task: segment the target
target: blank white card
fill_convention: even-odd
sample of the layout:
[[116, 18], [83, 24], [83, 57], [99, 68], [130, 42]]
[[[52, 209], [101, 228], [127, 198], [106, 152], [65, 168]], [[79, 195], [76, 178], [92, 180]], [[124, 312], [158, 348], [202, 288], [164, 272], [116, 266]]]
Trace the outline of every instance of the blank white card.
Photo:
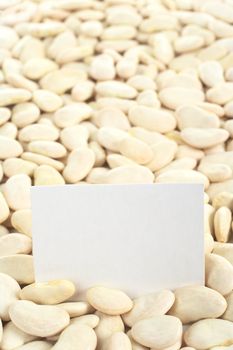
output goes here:
[[44, 281], [63, 278], [72, 280], [81, 292], [92, 285], [102, 285], [119, 288], [133, 296], [151, 292], [164, 288], [174, 288], [187, 284], [203, 284], [204, 280], [203, 187], [198, 184], [133, 184], [129, 185], [75, 185], [53, 186], [32, 186], [33, 252], [34, 258], [36, 281]]

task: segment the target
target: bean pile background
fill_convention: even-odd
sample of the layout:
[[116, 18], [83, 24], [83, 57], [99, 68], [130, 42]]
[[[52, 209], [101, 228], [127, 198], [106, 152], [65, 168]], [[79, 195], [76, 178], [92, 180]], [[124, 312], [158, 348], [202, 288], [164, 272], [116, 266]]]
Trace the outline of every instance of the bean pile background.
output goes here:
[[[50, 0], [40, 1], [0, 0], [0, 325], [0, 349], [5, 350], [66, 350], [146, 350], [177, 350], [185, 346], [203, 350], [212, 348], [216, 350], [233, 349], [233, 251], [232, 234], [233, 180], [233, 0], [205, 0]], [[205, 191], [205, 226], [204, 231], [206, 262], [206, 286], [188, 286], [172, 291], [159, 291], [132, 301], [123, 291], [101, 287], [94, 287], [87, 291], [87, 301], [66, 302], [75, 292], [72, 282], [64, 280], [34, 285], [31, 232], [30, 185], [149, 183], [159, 183], [203, 183]]]

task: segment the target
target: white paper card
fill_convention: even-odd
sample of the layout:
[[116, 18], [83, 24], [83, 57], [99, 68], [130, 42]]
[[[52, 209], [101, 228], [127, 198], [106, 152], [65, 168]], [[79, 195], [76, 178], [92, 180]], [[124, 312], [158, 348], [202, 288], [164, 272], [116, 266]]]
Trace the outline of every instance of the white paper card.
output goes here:
[[132, 185], [90, 185], [36, 186], [32, 187], [33, 248], [36, 280], [43, 281], [62, 278], [73, 280], [81, 291], [96, 284], [119, 288], [134, 296], [155, 291], [162, 288], [173, 288], [188, 284], [203, 284], [204, 280], [203, 186], [198, 184], [156, 184]]

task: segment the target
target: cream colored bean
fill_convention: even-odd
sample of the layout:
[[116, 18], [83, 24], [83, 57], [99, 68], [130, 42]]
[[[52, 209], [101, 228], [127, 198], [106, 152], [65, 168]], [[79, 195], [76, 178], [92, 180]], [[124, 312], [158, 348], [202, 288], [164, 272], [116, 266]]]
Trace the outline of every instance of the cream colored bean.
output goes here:
[[175, 297], [175, 301], [172, 307], [169, 311], [169, 314], [178, 317], [182, 322], [184, 324], [197, 321], [204, 318], [218, 318], [223, 314], [226, 309], [226, 302], [223, 296], [217, 292], [209, 288], [202, 286], [188, 286], [179, 288], [174, 291]]
[[229, 134], [226, 130], [214, 128], [203, 129], [201, 128], [187, 128], [182, 130], [181, 135], [182, 139], [188, 144], [193, 147], [200, 148], [208, 148], [224, 142], [228, 139], [229, 135]]
[[133, 305], [131, 300], [126, 294], [119, 290], [107, 288], [105, 287], [97, 286], [91, 288], [87, 290], [87, 295], [86, 293], [87, 300], [93, 307], [99, 311], [109, 315], [119, 315], [124, 313], [130, 310]]
[[[67, 311], [71, 318], [79, 318], [79, 316], [85, 315], [93, 312], [94, 310], [94, 309], [90, 304], [85, 301], [80, 301], [82, 302], [67, 302], [59, 304], [57, 305]], [[92, 316], [94, 316], [93, 314]]]
[[0, 135], [0, 159], [4, 160], [5, 159], [12, 157], [16, 157], [22, 154], [23, 150], [23, 149], [20, 143], [17, 141], [11, 138], [3, 136]]
[[33, 283], [34, 281], [34, 277], [33, 260], [32, 256], [23, 254], [18, 254], [14, 255], [6, 256], [0, 258], [0, 272], [8, 275], [15, 279], [19, 284], [24, 284]]
[[0, 216], [0, 223], [3, 223], [8, 217], [10, 213], [10, 212], [7, 201], [6, 200], [3, 194], [0, 191], [0, 209], [1, 207]]
[[69, 298], [73, 295], [75, 291], [75, 287], [72, 282], [65, 280], [56, 280], [48, 282], [40, 283], [35, 283], [27, 286], [22, 289], [20, 293], [20, 298], [25, 300], [29, 300], [34, 302], [38, 304], [48, 304], [52, 305], [61, 303]]
[[4, 186], [3, 191], [5, 197], [9, 207], [14, 210], [25, 209], [31, 208], [30, 207], [30, 193], [31, 181], [30, 177], [24, 174], [17, 174], [19, 175], [15, 175], [8, 179]]
[[150, 131], [156, 131], [161, 133], [165, 133], [175, 129], [176, 123], [175, 119], [172, 114], [168, 111], [164, 110], [159, 110], [157, 109], [144, 106], [138, 106], [140, 105], [133, 107], [129, 110], [129, 119], [132, 124], [146, 129]]
[[231, 178], [232, 178], [232, 171], [230, 167], [228, 165], [224, 164], [216, 164], [218, 163], [214, 164], [204, 165], [198, 167], [198, 170], [204, 174], [209, 178], [210, 182], [222, 182]]
[[151, 146], [151, 149], [153, 153], [153, 157], [151, 161], [145, 165], [153, 172], [159, 170], [165, 166], [169, 165], [174, 158], [177, 150], [177, 144], [172, 141], [168, 140], [166, 141], [162, 141], [155, 144]]
[[158, 174], [171, 170], [175, 170], [184, 169], [193, 170], [196, 166], [197, 162], [195, 159], [188, 157], [184, 157], [182, 158], [173, 160], [171, 163], [166, 166], [165, 166], [158, 171]]
[[21, 128], [36, 122], [39, 118], [40, 114], [40, 111], [38, 107], [33, 103], [27, 102], [29, 103], [20, 103], [14, 106], [12, 116], [12, 121], [17, 127]]
[[18, 328], [10, 321], [4, 327], [4, 332], [1, 344], [2, 349], [5, 350], [9, 350], [17, 348], [29, 342], [30, 342], [37, 338], [22, 331]]
[[77, 148], [72, 151], [69, 156], [67, 164], [63, 172], [63, 175], [65, 179], [68, 183], [75, 183], [85, 178], [88, 174], [92, 168], [95, 162], [95, 155], [93, 151], [87, 148]]
[[103, 349], [106, 350], [132, 350], [132, 348], [131, 343], [129, 338], [125, 333], [121, 332], [117, 332], [113, 334], [104, 342]]
[[61, 162], [43, 155], [35, 153], [29, 152], [25, 152], [22, 154], [22, 158], [25, 160], [26, 160], [30, 161], [39, 165], [49, 165], [53, 167], [57, 170], [59, 171], [63, 170], [64, 166], [65, 165]]
[[11, 113], [10, 109], [3, 107], [1, 107], [0, 110], [0, 125], [4, 125], [10, 118], [11, 117]]
[[115, 152], [119, 152], [120, 144], [122, 140], [128, 137], [128, 134], [122, 130], [118, 129], [119, 128], [105, 127], [101, 127], [97, 132], [97, 139], [100, 144], [107, 149], [112, 151]]
[[[169, 87], [171, 88], [166, 88], [160, 91], [159, 96], [160, 99], [163, 105], [171, 109], [175, 109], [181, 106], [185, 103], [186, 104], [191, 104], [196, 105], [204, 101], [204, 96], [203, 92], [198, 89], [190, 89], [178, 87]], [[211, 101], [214, 102], [216, 101]]]
[[160, 316], [155, 316], [151, 318], [139, 321], [132, 328], [132, 336], [138, 343], [151, 348], [160, 349], [166, 348], [171, 346], [175, 344], [181, 338], [182, 334], [182, 326], [181, 321], [177, 318], [173, 316], [162, 315]]
[[209, 181], [207, 177], [205, 175], [198, 172], [194, 170], [170, 170], [166, 172], [164, 172], [156, 177], [156, 182], [159, 183], [199, 183], [203, 184], [205, 189], [207, 189], [209, 185]]
[[18, 135], [18, 139], [22, 142], [43, 141], [43, 140], [48, 141], [54, 141], [58, 139], [59, 135], [59, 134], [58, 130], [54, 127], [49, 125], [38, 123], [30, 125], [29, 125], [21, 129]]
[[120, 332], [124, 331], [124, 324], [120, 316], [112, 316], [104, 314], [98, 311], [96, 314], [100, 319], [98, 326], [95, 329], [98, 341], [98, 345], [102, 345], [106, 339], [116, 332]]
[[116, 72], [115, 74], [114, 62], [111, 56], [105, 54], [101, 54], [103, 55], [96, 56], [93, 60], [90, 66], [90, 76], [96, 80], [99, 81], [111, 80], [114, 79]]
[[89, 133], [88, 129], [84, 126], [80, 125], [75, 125], [73, 126], [67, 127], [62, 130], [60, 134], [60, 136], [62, 143], [67, 149], [71, 151], [77, 148], [83, 147], [87, 147], [87, 142], [89, 137]]
[[201, 63], [198, 68], [200, 78], [205, 85], [209, 87], [213, 87], [218, 84], [223, 82], [224, 81], [223, 72], [222, 66], [217, 62], [215, 61], [208, 61]]
[[14, 104], [25, 102], [31, 99], [31, 92], [25, 89], [13, 88], [7, 88], [3, 89], [0, 89], [0, 106], [2, 107]]
[[230, 209], [226, 207], [222, 207], [218, 209], [215, 214], [214, 219], [215, 236], [218, 242], [227, 242], [229, 239], [230, 232], [231, 228], [232, 218], [232, 214]]
[[159, 100], [155, 91], [151, 90], [144, 90], [138, 95], [137, 100], [137, 101], [139, 105], [143, 105], [149, 107], [156, 108], [160, 108], [161, 104]]
[[117, 81], [109, 80], [110, 81], [98, 82], [96, 85], [96, 91], [99, 95], [107, 97], [115, 97], [122, 98], [131, 99], [136, 97], [137, 93], [136, 89], [125, 83]]
[[173, 304], [175, 300], [175, 296], [171, 291], [167, 290], [161, 290], [163, 291], [153, 293], [138, 297], [138, 298], [133, 300], [133, 308], [127, 313], [123, 315], [123, 319], [125, 323], [128, 327], [131, 327], [139, 321], [151, 318], [155, 316], [158, 316], [166, 314]]
[[10, 255], [19, 254], [27, 254], [31, 253], [32, 247], [32, 243], [30, 238], [23, 234], [17, 233], [11, 233], [11, 234], [0, 237], [0, 255], [1, 257]]
[[33, 80], [37, 80], [41, 78], [48, 73], [58, 68], [57, 64], [50, 60], [46, 58], [33, 58], [31, 59], [26, 61], [23, 67], [23, 74], [28, 78]]
[[38, 153], [45, 156], [53, 158], [61, 158], [65, 156], [67, 152], [64, 146], [57, 142], [51, 141], [47, 141], [41, 140], [43, 141], [33, 141], [28, 144], [28, 149], [29, 151], [34, 153]]
[[188, 35], [176, 39], [174, 43], [174, 48], [177, 53], [187, 53], [187, 52], [199, 49], [204, 46], [205, 43], [204, 38], [198, 35]]
[[[10, 304], [19, 299], [20, 286], [18, 284], [13, 278], [6, 274], [2, 273], [0, 273], [0, 289], [2, 297], [1, 301], [0, 302], [0, 316], [3, 321], [8, 321], [10, 320], [9, 315], [9, 311], [8, 311]], [[2, 236], [1, 239], [3, 238]]]
[[37, 166], [35, 163], [24, 160], [20, 158], [9, 158], [3, 161], [3, 169], [5, 176], [10, 177], [19, 174], [25, 174], [29, 176], [33, 176], [32, 175]]
[[144, 166], [134, 165], [126, 165], [124, 166], [120, 166], [107, 172], [106, 174], [103, 174], [103, 179], [102, 177], [101, 182], [110, 184], [125, 183], [153, 183], [154, 179], [154, 175], [153, 174], [149, 169]]
[[35, 103], [42, 111], [47, 112], [53, 112], [60, 108], [62, 106], [63, 102], [61, 98], [62, 97], [60, 97], [54, 93], [47, 90], [37, 89], [39, 90], [34, 91], [33, 96], [33, 100]]
[[206, 273], [206, 285], [211, 288], [217, 291], [223, 295], [225, 295], [231, 292], [233, 288], [233, 266], [224, 257], [214, 254], [207, 254], [206, 257], [206, 263], [205, 267]]
[[223, 243], [215, 242], [214, 244], [213, 253], [219, 255], [223, 257], [227, 260], [233, 265], [233, 254], [232, 256], [233, 250], [233, 244], [231, 243]]
[[220, 83], [215, 86], [207, 91], [206, 96], [207, 96], [207, 100], [213, 103], [219, 104], [221, 105], [226, 103], [233, 99], [233, 83], [229, 82], [223, 82], [225, 83]]
[[34, 174], [34, 185], [39, 185], [37, 186], [44, 185], [61, 185], [65, 184], [65, 181], [62, 176], [57, 170], [52, 167], [48, 165], [41, 165], [36, 168]]
[[120, 142], [119, 146], [119, 150], [121, 154], [131, 159], [137, 163], [140, 164], [145, 164], [151, 161], [153, 157], [153, 153], [151, 148], [145, 143], [144, 142], [133, 137], [127, 137]]
[[72, 92], [72, 97], [75, 101], [80, 102], [84, 102], [90, 98], [92, 97], [94, 90], [94, 84], [93, 82], [89, 80], [85, 81], [83, 80], [81, 80], [73, 87]]
[[81, 103], [76, 103], [68, 105], [58, 110], [54, 115], [54, 121], [57, 126], [61, 128], [66, 128], [64, 127], [72, 126], [78, 124], [82, 121], [89, 118], [91, 115], [92, 111], [91, 107], [84, 103], [79, 102]]
[[99, 322], [99, 318], [98, 316], [94, 314], [89, 314], [91, 315], [85, 315], [77, 317], [72, 318], [70, 324], [76, 324], [74, 325], [84, 324], [92, 328], [96, 328], [98, 326]]
[[0, 136], [7, 137], [5, 138], [15, 139], [17, 134], [17, 128], [13, 123], [9, 122], [7, 123], [6, 123], [2, 126], [0, 128]]
[[112, 107], [106, 107], [102, 109], [101, 109], [95, 113], [94, 120], [98, 127], [109, 127], [118, 128], [123, 130], [127, 130], [131, 127], [130, 126], [128, 119], [124, 113], [119, 109]]
[[12, 214], [11, 219], [11, 223], [14, 228], [19, 232], [23, 233], [28, 236], [31, 237], [31, 210], [29, 209], [20, 209], [22, 210], [17, 210]]
[[232, 322], [226, 320], [216, 319], [205, 319], [207, 320], [202, 320], [195, 323], [186, 331], [184, 335], [185, 343], [189, 346], [196, 348], [194, 349], [202, 350], [216, 346], [226, 345], [232, 342], [232, 338], [233, 326]]
[[18, 328], [27, 333], [35, 336], [44, 337], [51, 336], [57, 333], [65, 328], [69, 324], [70, 320], [68, 313], [60, 308], [56, 306], [46, 305], [37, 305], [30, 301], [23, 300], [19, 300], [10, 305], [9, 312], [12, 321]]
[[132, 350], [146, 350], [149, 348], [147, 348], [142, 345], [138, 343], [133, 339], [131, 330], [127, 332], [127, 334], [130, 340], [132, 348]]
[[218, 117], [216, 114], [206, 111], [203, 109], [197, 106], [187, 105], [186, 105], [179, 107], [176, 111], [176, 116], [178, 124], [179, 129], [182, 130], [186, 128], [217, 128], [220, 126], [220, 122]]

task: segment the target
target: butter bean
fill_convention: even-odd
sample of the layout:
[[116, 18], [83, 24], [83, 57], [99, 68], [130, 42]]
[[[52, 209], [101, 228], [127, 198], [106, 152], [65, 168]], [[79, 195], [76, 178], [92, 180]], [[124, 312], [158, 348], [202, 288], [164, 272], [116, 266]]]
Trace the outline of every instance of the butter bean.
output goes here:
[[60, 308], [56, 306], [46, 305], [37, 305], [30, 301], [20, 300], [15, 302], [10, 306], [9, 311], [10, 316], [13, 323], [20, 329], [26, 333], [32, 335], [42, 337], [52, 336], [62, 330], [68, 325], [70, 321], [68, 313]]
[[48, 165], [42, 165], [37, 167], [34, 173], [34, 185], [61, 185], [65, 184], [65, 181], [62, 176], [57, 170], [52, 167]]
[[153, 154], [152, 149], [145, 143], [133, 137], [127, 137], [120, 142], [119, 146], [119, 150], [121, 154], [135, 161], [136, 163], [141, 164], [145, 164], [152, 160]]
[[214, 217], [214, 221], [215, 235], [218, 242], [227, 242], [229, 238], [231, 226], [232, 218], [231, 210], [229, 208], [225, 207], [220, 207], [216, 212]]
[[182, 130], [181, 135], [182, 139], [187, 143], [192, 146], [198, 148], [205, 148], [212, 147], [227, 140], [229, 136], [229, 134], [226, 130], [214, 128], [203, 129], [201, 128], [187, 128]]
[[224, 257], [214, 254], [207, 254], [206, 257], [206, 263], [205, 267], [206, 273], [206, 285], [211, 288], [217, 291], [223, 295], [225, 295], [231, 292], [233, 288], [233, 266]]
[[4, 89], [0, 89], [0, 106], [2, 107], [27, 101], [31, 99], [31, 92], [25, 89], [15, 88], [6, 88]]
[[20, 174], [25, 174], [31, 177], [34, 171], [37, 166], [35, 163], [24, 160], [20, 158], [9, 158], [3, 161], [3, 169], [5, 176], [9, 177]]
[[[2, 273], [0, 273], [0, 287], [1, 295], [4, 296], [1, 300], [0, 303], [0, 316], [3, 321], [9, 321], [9, 313], [8, 311], [10, 304], [19, 299], [20, 286], [18, 284], [15, 280], [6, 274]], [[1, 239], [3, 238], [2, 236]]]
[[5, 197], [9, 207], [14, 210], [25, 209], [29, 209], [30, 207], [30, 193], [31, 181], [30, 177], [24, 174], [20, 174], [12, 176], [8, 179], [4, 186], [3, 191]]
[[66, 106], [58, 110], [54, 115], [54, 121], [55, 123], [58, 127], [63, 128], [71, 126], [78, 124], [82, 121], [89, 118], [91, 116], [92, 110], [87, 104], [83, 103], [75, 103]]
[[17, 348], [29, 342], [30, 342], [37, 338], [22, 331], [18, 328], [10, 321], [11, 322], [6, 323], [4, 327], [4, 333], [2, 339], [1, 346], [3, 350], [9, 350]]
[[34, 153], [38, 153], [45, 156], [53, 158], [61, 158], [65, 156], [67, 152], [64, 146], [57, 142], [51, 141], [47, 141], [44, 140], [40, 141], [33, 141], [28, 144], [28, 149], [29, 151]]
[[191, 326], [187, 330], [184, 335], [185, 342], [188, 346], [195, 347], [195, 349], [199, 349], [202, 350], [216, 346], [219, 346], [231, 343], [232, 339], [233, 326], [232, 322], [224, 320], [218, 319], [205, 319], [207, 320], [202, 320], [195, 323]]
[[47, 304], [51, 305], [60, 303], [71, 297], [75, 293], [75, 288], [72, 282], [65, 280], [55, 280], [49, 282], [39, 283], [35, 283], [27, 286], [22, 289], [20, 293], [20, 298], [25, 300], [29, 300], [34, 302], [38, 304]]
[[29, 209], [19, 209], [21, 210], [17, 210], [12, 214], [11, 219], [11, 223], [14, 228], [18, 231], [30, 237], [31, 237], [31, 210]]
[[84, 324], [92, 328], [96, 328], [98, 326], [99, 322], [99, 317], [97, 315], [91, 314], [89, 315], [85, 315], [77, 317], [72, 318], [70, 324], [76, 324], [74, 325]]
[[133, 308], [127, 313], [123, 315], [123, 320], [127, 326], [131, 327], [139, 321], [144, 319], [148, 319], [153, 317], [162, 315], [166, 314], [173, 304], [175, 300], [174, 294], [168, 290], [161, 290], [163, 291], [153, 293], [138, 297], [137, 299], [133, 300]]
[[[159, 97], [161, 101], [164, 106], [171, 109], [175, 109], [183, 105], [185, 100], [185, 104], [191, 104], [196, 105], [199, 103], [204, 101], [204, 96], [203, 92], [198, 89], [190, 89], [178, 87], [171, 87], [160, 90]], [[211, 102], [216, 102], [212, 100], [211, 100]]]
[[128, 311], [133, 307], [132, 302], [128, 296], [120, 290], [112, 289], [104, 287], [97, 286], [91, 288], [87, 290], [87, 295], [86, 293], [87, 300], [93, 307], [99, 311], [109, 315], [119, 315], [124, 313]]
[[1, 257], [10, 255], [19, 254], [27, 254], [31, 253], [32, 247], [32, 243], [30, 238], [23, 234], [17, 233], [11, 233], [11, 234], [0, 237], [0, 255]]
[[109, 337], [104, 344], [103, 347], [104, 350], [132, 350], [132, 348], [131, 343], [129, 338], [125, 333], [121, 332], [116, 332]]
[[34, 282], [33, 257], [29, 255], [19, 254], [15, 255], [12, 255], [8, 256], [0, 257], [0, 272], [8, 275], [15, 279], [19, 284], [26, 284]]
[[10, 211], [6, 200], [2, 193], [0, 191], [0, 205], [1, 209], [0, 214], [0, 223], [4, 222], [8, 217], [10, 213]]
[[87, 148], [78, 148], [73, 150], [70, 154], [68, 158], [67, 164], [63, 172], [63, 175], [65, 179], [68, 183], [75, 183], [85, 178], [93, 167], [95, 160], [95, 155], [93, 151]]
[[[67, 311], [71, 318], [79, 318], [79, 316], [85, 315], [93, 312], [94, 310], [94, 309], [90, 304], [85, 301], [80, 301], [82, 302], [67, 302], [59, 304], [58, 306], [62, 308], [66, 311]], [[97, 315], [96, 317], [93, 317], [96, 319]], [[93, 316], [95, 315], [90, 315]]]
[[182, 325], [179, 319], [173, 316], [162, 315], [160, 316], [155, 316], [151, 318], [139, 321], [132, 328], [132, 336], [138, 343], [148, 347], [157, 349], [161, 349], [169, 347], [173, 345], [181, 338], [182, 332]]
[[34, 91], [33, 96], [33, 100], [35, 103], [42, 111], [47, 112], [53, 112], [60, 108], [62, 106], [63, 102], [61, 98], [62, 97], [60, 97], [54, 93], [47, 90], [37, 89], [39, 90]]
[[12, 157], [16, 157], [22, 154], [23, 150], [23, 149], [20, 143], [17, 141], [11, 138], [3, 136], [0, 135], [0, 159], [4, 160], [5, 159]]
[[204, 318], [217, 318], [221, 316], [224, 312], [226, 308], [226, 302], [223, 296], [215, 291], [209, 288], [202, 286], [188, 286], [179, 288], [174, 291], [175, 297], [175, 301], [172, 307], [169, 311], [169, 314], [178, 317], [182, 322], [184, 324], [197, 321]]

